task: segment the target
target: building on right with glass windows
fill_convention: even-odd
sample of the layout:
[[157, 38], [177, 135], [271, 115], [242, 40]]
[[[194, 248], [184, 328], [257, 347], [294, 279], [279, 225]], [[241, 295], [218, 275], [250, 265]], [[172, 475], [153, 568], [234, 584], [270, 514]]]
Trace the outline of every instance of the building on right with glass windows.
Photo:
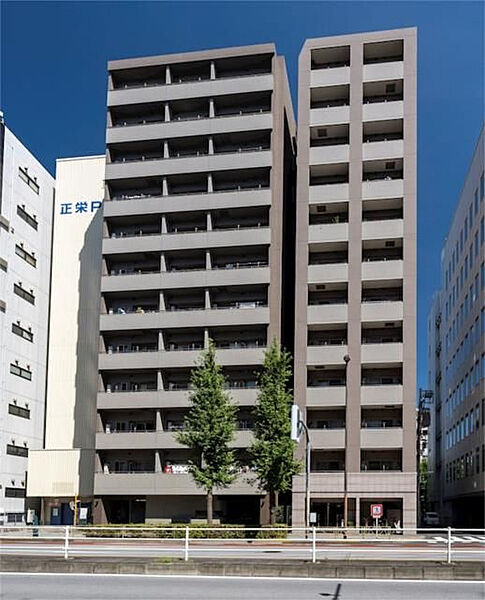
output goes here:
[[484, 437], [485, 415], [484, 383], [485, 375], [485, 319], [484, 202], [485, 192], [484, 169], [484, 131], [483, 127], [471, 162], [441, 255], [441, 290], [435, 294], [428, 318], [428, 384], [435, 394], [431, 418], [430, 453], [430, 491], [433, 507], [439, 514], [442, 524], [464, 527], [484, 527], [485, 442]]
[[[413, 528], [416, 522], [415, 318], [416, 268], [416, 28], [401, 29], [307, 40], [299, 57], [299, 87], [296, 264], [295, 400], [305, 414], [312, 441], [309, 521], [322, 526], [374, 524], [370, 504], [383, 504], [381, 522]], [[293, 525], [301, 525], [305, 520], [304, 476], [297, 476], [293, 486]]]

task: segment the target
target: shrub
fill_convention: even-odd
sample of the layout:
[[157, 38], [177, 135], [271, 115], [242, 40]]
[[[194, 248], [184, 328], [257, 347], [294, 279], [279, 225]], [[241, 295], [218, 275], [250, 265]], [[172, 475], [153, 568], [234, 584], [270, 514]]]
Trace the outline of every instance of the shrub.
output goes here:
[[256, 539], [276, 539], [287, 538], [288, 530], [287, 526], [284, 524], [277, 524], [272, 526], [264, 527], [263, 530], [257, 532]]
[[245, 539], [245, 528], [241, 525], [212, 525], [213, 531], [207, 531], [203, 529], [209, 527], [204, 523], [189, 524], [183, 523], [174, 523], [169, 525], [141, 524], [113, 524], [94, 526], [87, 528], [78, 527], [77, 530], [83, 533], [85, 537], [96, 538], [113, 538], [134, 539], [138, 538], [181, 539], [185, 538], [185, 528], [189, 527], [189, 534], [191, 539], [201, 539], [205, 538], [212, 539], [218, 538], [227, 539]]

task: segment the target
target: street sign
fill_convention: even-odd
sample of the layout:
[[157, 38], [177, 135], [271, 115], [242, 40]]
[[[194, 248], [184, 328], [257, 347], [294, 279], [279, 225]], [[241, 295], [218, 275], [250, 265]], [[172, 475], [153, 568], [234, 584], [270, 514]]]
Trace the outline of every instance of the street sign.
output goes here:
[[375, 519], [380, 519], [383, 515], [383, 505], [381, 504], [371, 504], [370, 507], [371, 517]]

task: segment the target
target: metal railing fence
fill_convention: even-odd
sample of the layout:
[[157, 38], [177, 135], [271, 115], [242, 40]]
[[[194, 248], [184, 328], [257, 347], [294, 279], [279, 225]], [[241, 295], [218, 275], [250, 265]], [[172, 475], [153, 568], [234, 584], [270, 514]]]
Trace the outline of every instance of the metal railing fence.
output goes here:
[[[152, 553], [166, 550], [187, 562], [193, 554], [221, 552], [241, 553], [245, 555], [272, 552], [292, 554], [294, 558], [316, 562], [318, 558], [331, 553], [343, 554], [346, 560], [364, 555], [368, 559], [375, 553], [389, 552], [389, 559], [395, 553], [414, 554], [416, 560], [425, 560], [432, 556], [432, 560], [446, 561], [450, 565], [456, 552], [475, 554], [485, 557], [485, 529], [428, 528], [354, 527], [350, 528], [334, 527], [320, 527], [302, 528], [281, 526], [277, 527], [209, 526], [118, 526], [114, 525], [98, 526], [13, 526], [0, 526], [0, 553], [17, 553], [34, 554], [36, 546], [51, 554], [62, 555], [67, 559], [77, 554], [96, 554], [97, 550], [104, 555], [117, 556], [135, 550], [148, 550]], [[465, 543], [476, 545], [474, 550], [462, 550]]]

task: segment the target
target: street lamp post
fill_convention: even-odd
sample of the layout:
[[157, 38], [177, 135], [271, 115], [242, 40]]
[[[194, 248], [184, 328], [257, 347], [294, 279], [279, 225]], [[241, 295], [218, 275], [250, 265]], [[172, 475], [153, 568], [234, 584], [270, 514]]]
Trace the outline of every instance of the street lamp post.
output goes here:
[[348, 392], [348, 365], [351, 359], [347, 353], [343, 358], [345, 365], [345, 436], [344, 476], [344, 533], [348, 525], [348, 493], [347, 470], [347, 457], [348, 447], [347, 443], [348, 439]]
[[310, 482], [311, 448], [311, 441], [308, 427], [304, 420], [302, 419], [300, 410], [297, 405], [293, 405], [291, 415], [291, 439], [294, 441], [299, 442], [302, 429], [305, 433], [306, 437], [305, 470], [305, 525], [306, 529], [305, 536], [307, 536], [310, 525]]

